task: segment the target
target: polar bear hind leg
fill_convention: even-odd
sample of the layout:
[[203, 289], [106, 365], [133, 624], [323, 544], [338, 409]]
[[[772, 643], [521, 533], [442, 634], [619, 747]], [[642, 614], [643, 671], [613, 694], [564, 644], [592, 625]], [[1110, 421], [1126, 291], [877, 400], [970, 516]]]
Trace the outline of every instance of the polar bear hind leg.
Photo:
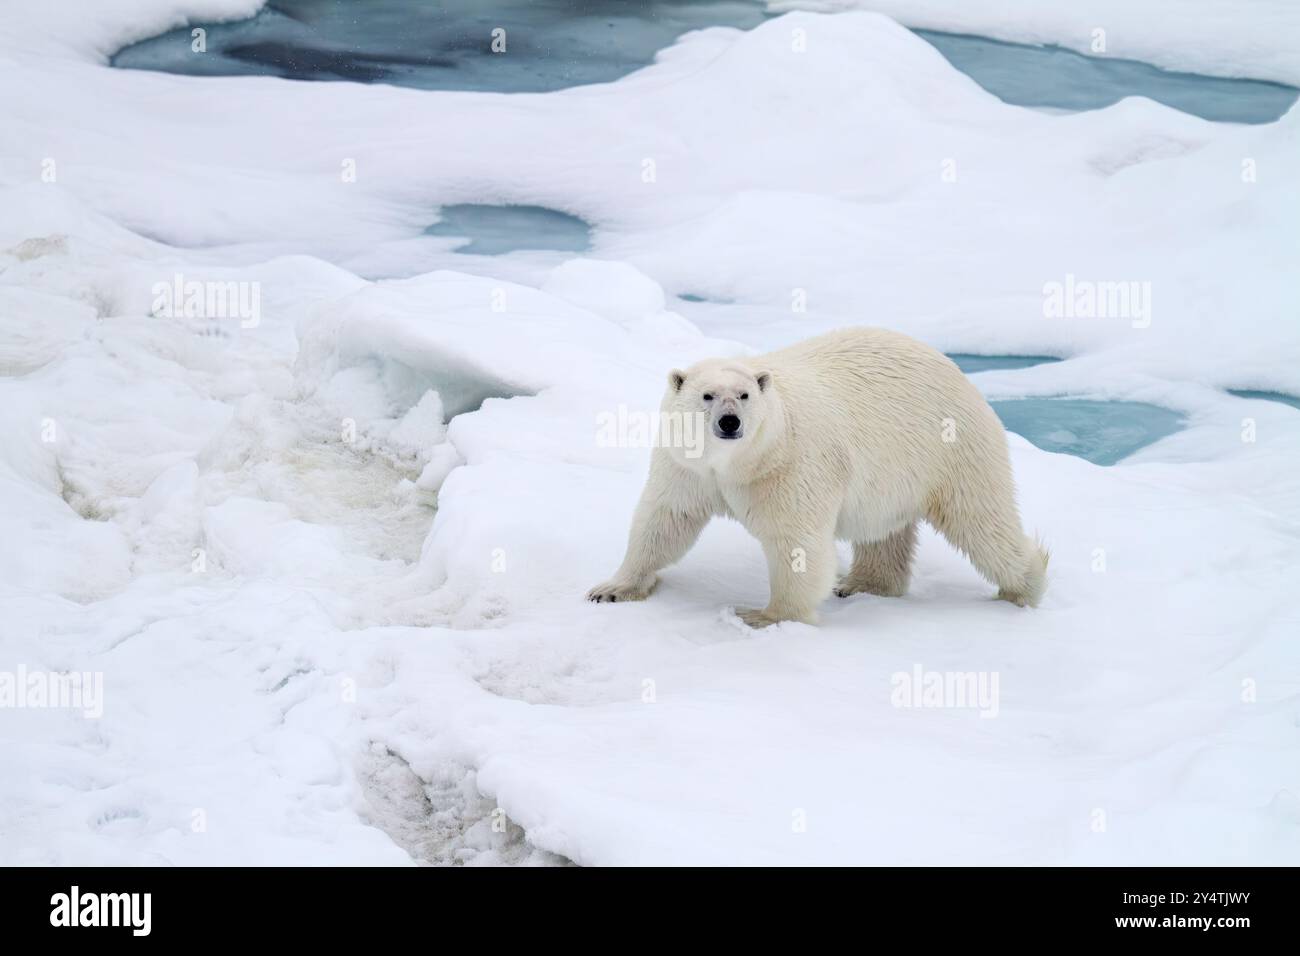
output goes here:
[[985, 578], [999, 587], [998, 598], [1020, 606], [1037, 606], [1045, 590], [1048, 553], [1042, 546], [1024, 533], [1014, 501], [1008, 496], [983, 494], [965, 489], [934, 500], [927, 512], [927, 519], [951, 544], [965, 555]]
[[881, 540], [873, 542], [853, 542], [853, 563], [848, 573], [835, 588], [835, 594], [841, 598], [863, 592], [883, 596], [903, 596], [909, 584], [916, 543], [917, 524], [913, 521], [894, 533]]

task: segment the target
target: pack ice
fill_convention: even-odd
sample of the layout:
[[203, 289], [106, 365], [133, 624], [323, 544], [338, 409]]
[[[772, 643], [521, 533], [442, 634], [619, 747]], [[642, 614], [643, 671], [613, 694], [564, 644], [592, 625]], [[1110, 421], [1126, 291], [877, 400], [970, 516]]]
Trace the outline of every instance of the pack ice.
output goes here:
[[[253, 0], [120, 0], [25, 6], [0, 22], [0, 422], [0, 672], [102, 674], [102, 716], [53, 706], [0, 708], [0, 862], [92, 864], [359, 863], [1295, 863], [1300, 861], [1300, 617], [1300, 419], [1295, 407], [1228, 395], [1227, 388], [1297, 393], [1300, 376], [1295, 270], [1300, 114], [1255, 127], [1209, 123], [1138, 98], [1085, 114], [1050, 115], [1001, 104], [896, 22], [872, 13], [788, 13], [747, 32], [718, 28], [690, 33], [623, 80], [543, 94], [456, 93], [254, 77], [213, 79], [108, 69], [105, 58], [121, 45], [194, 20], [249, 16]], [[1107, 468], [1010, 438], [1024, 516], [1053, 549], [1049, 596], [1035, 612], [1007, 606], [936, 536], [924, 536], [910, 594], [827, 603], [821, 625], [745, 630], [726, 608], [765, 600], [764, 556], [739, 526], [718, 521], [645, 604], [592, 607], [582, 593], [617, 562], [650, 451], [595, 440], [602, 413], [656, 408], [666, 371], [714, 354], [745, 354], [851, 323], [888, 325], [951, 352], [1061, 356], [1065, 361], [975, 375], [988, 397], [1141, 401], [1179, 412], [1185, 427]], [[592, 252], [464, 256], [423, 231], [443, 205], [486, 202], [555, 208], [594, 224]], [[1067, 278], [1150, 282], [1149, 319], [1043, 315], [1043, 287]], [[244, 322], [156, 300], [179, 280], [202, 288], [255, 283], [259, 314]]]

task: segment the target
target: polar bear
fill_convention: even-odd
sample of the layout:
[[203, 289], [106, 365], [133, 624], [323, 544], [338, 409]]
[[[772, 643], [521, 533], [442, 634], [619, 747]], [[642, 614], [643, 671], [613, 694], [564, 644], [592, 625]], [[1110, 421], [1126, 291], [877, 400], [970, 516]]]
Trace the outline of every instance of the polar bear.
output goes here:
[[[770, 598], [764, 609], [738, 609], [737, 614], [753, 628], [788, 620], [815, 623], [817, 607], [832, 590], [842, 598], [860, 592], [902, 596], [909, 582], [919, 519], [927, 520], [999, 588], [998, 597], [1020, 606], [1037, 605], [1046, 587], [1047, 552], [1021, 529], [1003, 425], [980, 393], [947, 356], [905, 335], [876, 328], [852, 328], [829, 333], [756, 358], [707, 360], [669, 374], [661, 415], [694, 416], [703, 440], [698, 448], [679, 441], [654, 448], [647, 482], [634, 515], [625, 559], [613, 578], [587, 593], [592, 602], [642, 600], [656, 587], [658, 571], [682, 558], [712, 516], [734, 517], [761, 542], [769, 568]], [[835, 585], [837, 539], [853, 542], [853, 562], [847, 574]]]

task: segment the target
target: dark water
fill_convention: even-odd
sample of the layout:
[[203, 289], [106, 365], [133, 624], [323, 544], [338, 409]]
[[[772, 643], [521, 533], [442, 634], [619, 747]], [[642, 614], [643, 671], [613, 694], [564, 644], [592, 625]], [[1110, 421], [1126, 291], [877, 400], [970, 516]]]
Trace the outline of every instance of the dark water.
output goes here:
[[1156, 441], [1179, 430], [1183, 424], [1183, 417], [1170, 409], [1144, 403], [1115, 401], [1098, 401], [1054, 398], [1027, 399], [994, 401], [990, 403], [1008, 431], [1021, 435], [1039, 448], [1049, 451], [1074, 455], [1099, 465], [1111, 465]]
[[1078, 111], [1107, 107], [1128, 96], [1142, 96], [1209, 120], [1254, 123], [1272, 122], [1284, 114], [1295, 102], [1300, 89], [1263, 81], [1221, 78], [1167, 71], [1139, 61], [1086, 56], [1060, 47], [1040, 47], [1012, 44], [976, 36], [917, 31], [954, 65], [1002, 100], [1019, 105]]
[[[1053, 398], [990, 401], [1007, 430], [1022, 436], [1038, 447], [1049, 451], [1074, 455], [1100, 465], [1111, 465], [1182, 427], [1183, 418], [1172, 410], [1144, 403]], [[992, 370], [1024, 368], [1062, 361], [1057, 357], [1026, 355], [981, 355], [951, 352], [948, 356], [966, 374]]]
[[[1053, 398], [990, 401], [1007, 430], [1022, 436], [1038, 447], [1049, 451], [1074, 455], [1100, 465], [1111, 465], [1182, 427], [1183, 418], [1172, 410], [1144, 403]], [[1025, 355], [981, 355], [951, 352], [948, 356], [966, 374], [992, 370], [1024, 368], [1062, 361], [1057, 357]]]
[[[615, 80], [651, 62], [655, 54], [689, 30], [718, 25], [750, 29], [768, 18], [763, 5], [753, 0], [441, 0], [276, 0], [250, 20], [206, 25], [206, 52], [193, 52], [189, 26], [124, 48], [110, 60], [114, 66], [203, 76], [266, 75], [302, 80], [345, 80], [439, 90], [541, 92]], [[1207, 119], [1257, 123], [1275, 120], [1291, 106], [1300, 90], [1278, 84], [1169, 72], [1135, 61], [1090, 57], [1057, 47], [1036, 47], [931, 31], [916, 31], [961, 70], [1008, 103], [1068, 110], [1095, 109], [1129, 96], [1144, 96]], [[504, 51], [493, 50], [494, 34], [504, 29]]]
[[1280, 392], [1253, 390], [1244, 390], [1228, 389], [1229, 393], [1240, 398], [1278, 402], [1295, 408], [1300, 409], [1300, 397]]
[[982, 355], [963, 353], [951, 353], [947, 355], [966, 375], [989, 370], [1017, 369], [1061, 361], [1058, 357], [1025, 355]]
[[558, 211], [539, 206], [462, 204], [443, 207], [440, 211], [440, 221], [424, 230], [425, 235], [463, 238], [466, 242], [454, 247], [454, 251], [467, 254], [497, 255], [520, 250], [549, 250], [580, 253], [590, 249], [590, 225], [583, 220]]
[[[687, 31], [721, 24], [749, 29], [767, 18], [763, 6], [753, 0], [490, 0], [276, 0], [251, 19], [226, 24], [206, 25], [207, 53], [192, 53], [190, 28], [179, 29], [125, 48], [111, 59], [114, 66], [199, 75], [268, 75], [303, 80], [347, 80], [385, 83], [422, 89], [509, 92], [545, 92], [580, 85], [613, 81], [651, 62], [655, 54]], [[493, 50], [494, 30], [504, 30], [504, 40], [504, 52]]]

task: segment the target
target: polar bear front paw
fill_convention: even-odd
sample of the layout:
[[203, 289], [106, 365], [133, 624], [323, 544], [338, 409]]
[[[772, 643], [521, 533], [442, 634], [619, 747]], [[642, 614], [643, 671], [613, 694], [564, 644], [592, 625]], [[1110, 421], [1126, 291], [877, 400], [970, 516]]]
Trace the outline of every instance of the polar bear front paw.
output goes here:
[[591, 589], [587, 595], [587, 599], [595, 603], [629, 601], [638, 601], [646, 599], [655, 587], [656, 579], [652, 577], [647, 580], [632, 582], [617, 580], [606, 582]]
[[735, 613], [738, 618], [751, 628], [760, 629], [778, 623], [779, 619], [769, 616], [764, 609], [736, 608]]

